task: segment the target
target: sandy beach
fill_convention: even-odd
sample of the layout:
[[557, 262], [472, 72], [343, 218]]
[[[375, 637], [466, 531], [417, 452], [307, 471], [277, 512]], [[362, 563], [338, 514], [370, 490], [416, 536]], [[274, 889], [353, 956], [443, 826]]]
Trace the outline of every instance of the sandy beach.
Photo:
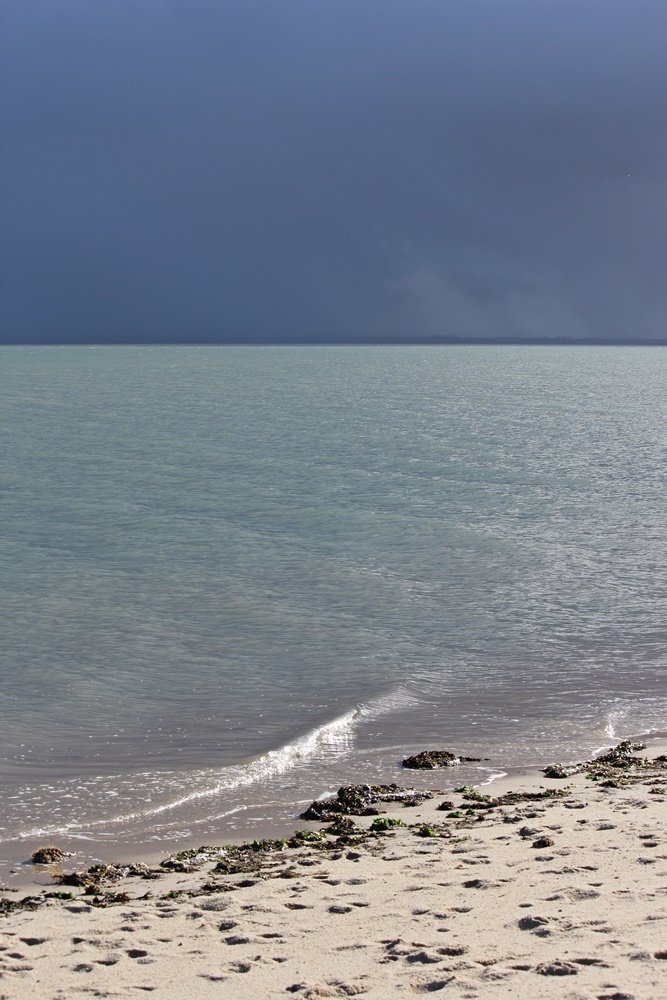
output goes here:
[[[138, 866], [74, 873], [67, 860], [46, 869], [57, 878], [38, 893], [0, 892], [0, 999], [31, 997], [53, 1000], [72, 996], [185, 998], [190, 997], [388, 997], [437, 993], [458, 998], [551, 997], [656, 1000], [667, 995], [667, 766], [661, 746], [648, 751], [627, 751], [557, 779], [536, 771], [503, 779], [483, 788], [434, 793], [429, 799], [371, 786], [342, 797], [348, 805], [357, 798], [367, 815], [343, 813], [337, 799], [326, 822], [299, 821], [300, 834], [286, 840], [184, 853], [154, 868]], [[433, 789], [443, 773], [433, 770]]]

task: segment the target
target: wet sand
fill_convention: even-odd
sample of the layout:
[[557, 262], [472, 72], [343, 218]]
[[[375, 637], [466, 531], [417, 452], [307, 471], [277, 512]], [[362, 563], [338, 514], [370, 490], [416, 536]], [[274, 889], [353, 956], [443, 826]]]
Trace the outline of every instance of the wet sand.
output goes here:
[[[25, 899], [20, 892], [0, 892], [0, 996], [5, 1000], [27, 997], [55, 1000], [76, 995], [263, 998], [294, 995], [301, 998], [359, 996], [373, 998], [435, 994], [462, 998], [551, 997], [657, 1000], [667, 995], [667, 764], [658, 760], [650, 766], [618, 766], [553, 780], [535, 772], [512, 776], [480, 789], [436, 794], [429, 799], [376, 803], [377, 815], [340, 817], [334, 831], [307, 839], [333, 823], [299, 822], [310, 833], [286, 842], [174, 857], [169, 867], [87, 873], [72, 878], [66, 858], [61, 869], [71, 877]], [[651, 757], [662, 755], [664, 747], [651, 747]]]

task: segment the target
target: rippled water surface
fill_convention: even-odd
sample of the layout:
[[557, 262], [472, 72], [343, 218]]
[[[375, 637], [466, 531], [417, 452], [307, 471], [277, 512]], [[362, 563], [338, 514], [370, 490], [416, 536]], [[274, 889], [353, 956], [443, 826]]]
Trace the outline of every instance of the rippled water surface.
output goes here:
[[44, 836], [97, 857], [107, 841], [130, 847], [245, 835], [251, 830], [291, 824], [301, 802], [348, 779], [403, 780], [397, 763], [405, 751], [440, 745], [490, 758], [472, 778], [509, 766], [587, 752], [617, 736], [666, 731], [667, 350], [642, 348], [451, 347], [447, 348], [59, 348], [0, 348], [2, 627], [0, 763], [0, 858], [17, 859]]

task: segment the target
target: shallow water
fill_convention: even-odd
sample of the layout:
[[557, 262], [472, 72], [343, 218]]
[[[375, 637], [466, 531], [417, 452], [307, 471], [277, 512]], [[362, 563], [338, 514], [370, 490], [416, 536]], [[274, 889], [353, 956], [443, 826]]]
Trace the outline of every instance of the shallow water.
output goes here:
[[[2, 455], [2, 694], [0, 857], [16, 861], [35, 840], [51, 839], [95, 858], [113, 850], [239, 836], [292, 822], [301, 802], [349, 780], [406, 780], [399, 763], [403, 754], [433, 744], [488, 758], [480, 767], [437, 776], [443, 786], [556, 756], [575, 757], [622, 736], [667, 731], [666, 562], [667, 352], [658, 348], [445, 347], [383, 348], [0, 348]], [[434, 774], [409, 777], [433, 785]]]

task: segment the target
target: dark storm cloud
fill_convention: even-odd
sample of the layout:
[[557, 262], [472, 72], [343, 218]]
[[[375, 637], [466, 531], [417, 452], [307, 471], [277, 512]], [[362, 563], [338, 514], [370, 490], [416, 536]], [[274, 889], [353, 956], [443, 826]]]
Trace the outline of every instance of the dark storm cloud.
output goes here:
[[7, 0], [2, 8], [1, 332], [3, 340], [181, 340], [470, 336], [664, 337], [667, 299], [663, 274], [666, 247], [667, 71], [664, 58], [667, 12], [663, 0], [299, 0], [112, 0]]

